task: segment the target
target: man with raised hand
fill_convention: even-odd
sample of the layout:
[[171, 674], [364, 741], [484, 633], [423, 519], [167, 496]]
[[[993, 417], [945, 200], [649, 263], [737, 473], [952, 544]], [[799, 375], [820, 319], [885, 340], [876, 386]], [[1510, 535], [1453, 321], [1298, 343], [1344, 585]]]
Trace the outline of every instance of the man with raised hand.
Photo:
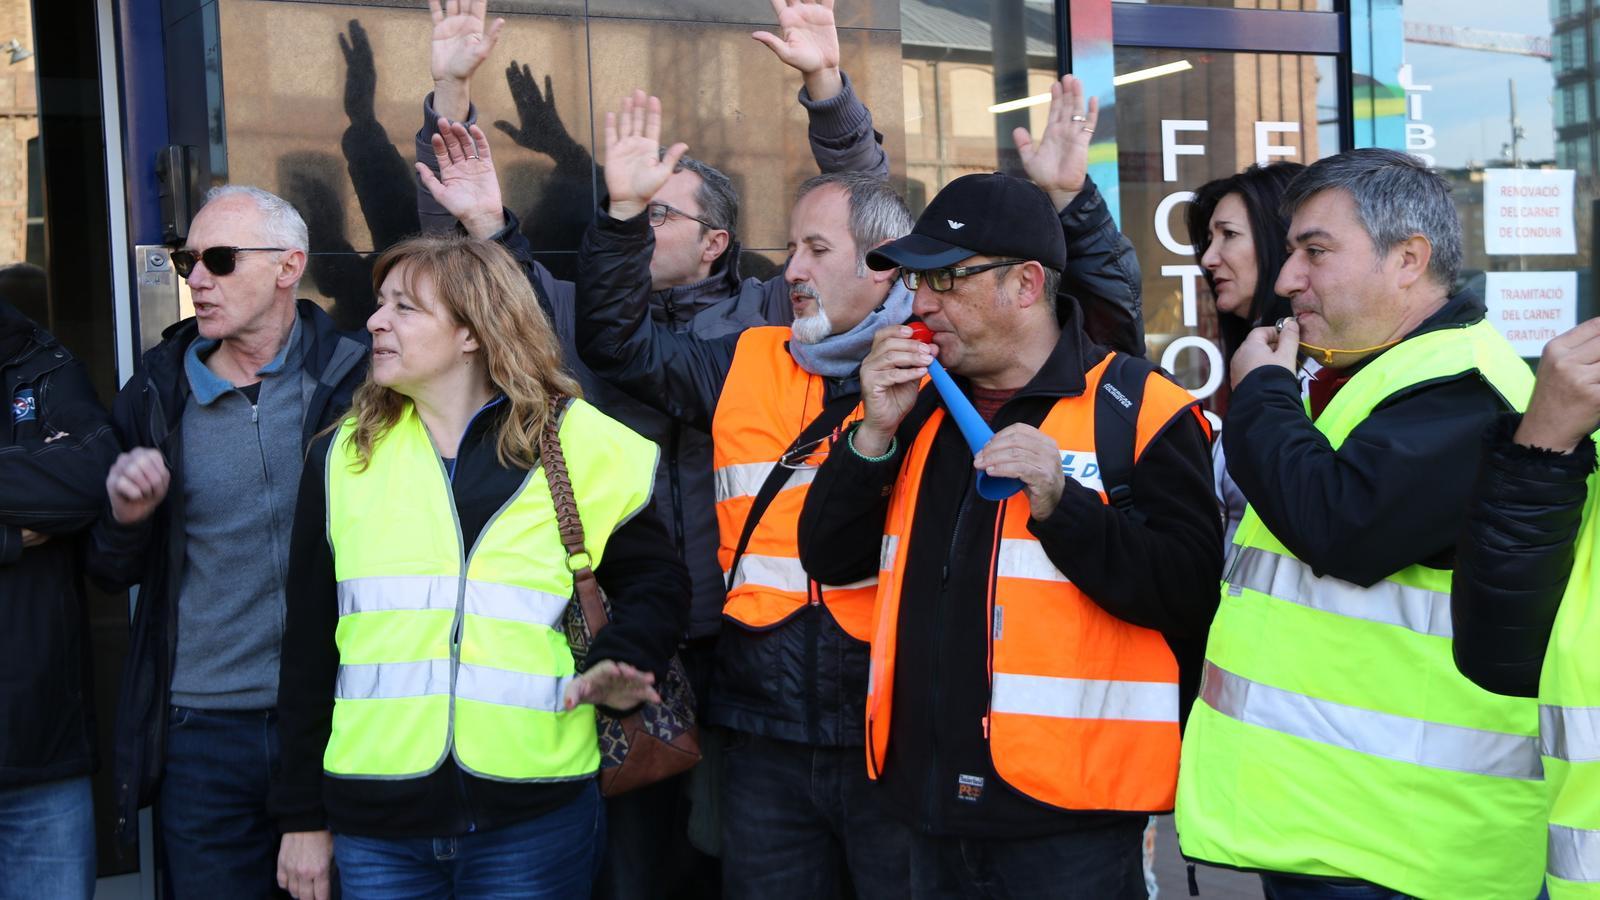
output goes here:
[[[724, 833], [726, 896], [833, 897], [843, 868], [862, 897], [903, 896], [908, 877], [906, 831], [868, 782], [861, 756], [874, 579], [838, 584], [812, 577], [800, 563], [795, 530], [808, 485], [836, 432], [860, 402], [857, 371], [877, 329], [907, 320], [913, 296], [891, 271], [869, 271], [868, 251], [908, 232], [911, 218], [898, 197], [878, 176], [835, 172], [809, 179], [798, 189], [790, 219], [789, 258], [784, 276], [766, 285], [792, 304], [795, 324], [712, 338], [674, 332], [649, 314], [649, 232], [642, 218], [686, 148], [681, 144], [660, 152], [660, 103], [637, 92], [606, 124], [606, 178], [612, 206], [585, 236], [579, 285], [579, 337], [584, 359], [599, 375], [683, 423], [711, 430], [715, 447], [720, 557], [729, 585], [709, 704], [709, 720], [732, 731], [726, 766]], [[1057, 201], [1058, 237], [1081, 249], [1066, 282], [1086, 299], [1136, 322], [1138, 270], [1085, 172], [1094, 108], [1084, 113], [1081, 86], [1070, 76], [1054, 89], [1052, 123], [1029, 158], [1034, 179]]]
[[1452, 592], [1455, 661], [1461, 672], [1483, 689], [1502, 695], [1539, 698], [1541, 749], [1549, 800], [1546, 881], [1551, 900], [1600, 898], [1600, 652], [1600, 475], [1596, 471], [1596, 443], [1600, 430], [1600, 320], [1597, 316], [1549, 342], [1542, 353], [1535, 390], [1525, 415], [1504, 414], [1485, 434], [1483, 458], [1458, 549]]

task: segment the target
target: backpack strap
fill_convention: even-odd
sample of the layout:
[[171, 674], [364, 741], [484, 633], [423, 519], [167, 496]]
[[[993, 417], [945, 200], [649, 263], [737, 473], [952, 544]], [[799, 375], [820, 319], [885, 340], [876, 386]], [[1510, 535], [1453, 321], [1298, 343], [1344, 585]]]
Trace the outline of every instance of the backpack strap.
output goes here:
[[1133, 470], [1139, 413], [1147, 379], [1155, 367], [1147, 360], [1116, 352], [1102, 375], [1096, 394], [1094, 424], [1096, 457], [1109, 504], [1138, 520], [1143, 519], [1134, 508]]
[[806, 426], [772, 467], [757, 493], [747, 516], [727, 576], [726, 590], [732, 590], [734, 576], [756, 528], [765, 512], [779, 493], [785, 486], [794, 470], [783, 465], [781, 461], [803, 447], [819, 442], [832, 434], [859, 403], [859, 394], [847, 393], [828, 402], [817, 416]]

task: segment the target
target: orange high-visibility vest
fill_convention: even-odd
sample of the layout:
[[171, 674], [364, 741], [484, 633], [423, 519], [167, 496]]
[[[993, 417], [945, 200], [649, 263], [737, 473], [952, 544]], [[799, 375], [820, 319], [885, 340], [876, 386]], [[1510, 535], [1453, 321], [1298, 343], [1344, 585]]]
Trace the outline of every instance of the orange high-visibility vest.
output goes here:
[[[825, 405], [825, 380], [800, 368], [786, 348], [791, 329], [777, 326], [752, 328], [742, 333], [715, 412], [712, 429], [720, 544], [718, 556], [726, 576], [755, 498], [770, 471]], [[876, 578], [841, 586], [821, 585], [809, 578], [800, 563], [797, 539], [798, 522], [808, 488], [828, 450], [828, 441], [814, 448], [798, 448], [794, 458], [781, 461], [791, 470], [786, 484], [765, 511], [731, 579], [723, 614], [752, 630], [774, 628], [808, 605], [823, 604], [842, 628], [855, 639], [865, 641], [869, 633]], [[859, 418], [859, 408], [847, 418]]]
[[[1031, 512], [1026, 496], [1020, 493], [997, 505], [996, 539], [990, 556], [989, 632], [990, 708], [983, 724], [996, 774], [1024, 795], [1059, 808], [1079, 810], [1162, 811], [1172, 809], [1180, 754], [1178, 664], [1161, 633], [1114, 618], [1065, 578], [1027, 528]], [[878, 779], [889, 743], [899, 605], [923, 469], [945, 412], [941, 409], [922, 427], [902, 467], [891, 498], [883, 542], [867, 704], [868, 774]], [[1061, 448], [1064, 471], [1107, 499], [1097, 477], [1093, 422], [1099, 383], [1112, 357], [1087, 372], [1083, 394], [1059, 400], [1039, 428]], [[1204, 423], [1194, 397], [1156, 372], [1148, 374], [1136, 428], [1134, 458], [1171, 422], [1190, 413]]]

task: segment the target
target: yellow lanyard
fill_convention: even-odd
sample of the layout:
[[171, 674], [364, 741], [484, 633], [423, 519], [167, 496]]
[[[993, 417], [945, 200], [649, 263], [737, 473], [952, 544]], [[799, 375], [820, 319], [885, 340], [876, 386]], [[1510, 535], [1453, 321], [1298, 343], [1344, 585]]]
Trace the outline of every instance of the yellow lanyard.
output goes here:
[[[1298, 343], [1299, 350], [1317, 361], [1324, 366], [1339, 368], [1333, 364], [1337, 355], [1355, 355], [1362, 356], [1387, 349], [1398, 344], [1402, 341], [1398, 339], [1383, 344], [1361, 349], [1345, 349], [1325, 348], [1303, 342]], [[1277, 330], [1281, 333], [1285, 322], [1287, 318], [1278, 320], [1276, 324]]]

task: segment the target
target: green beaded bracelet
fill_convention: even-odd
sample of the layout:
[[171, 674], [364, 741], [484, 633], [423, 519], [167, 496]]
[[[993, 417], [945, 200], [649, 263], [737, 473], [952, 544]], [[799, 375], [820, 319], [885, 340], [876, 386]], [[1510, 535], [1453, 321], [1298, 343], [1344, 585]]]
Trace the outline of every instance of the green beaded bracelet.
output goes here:
[[857, 423], [847, 431], [847, 444], [849, 448], [859, 459], [871, 463], [877, 463], [887, 461], [897, 452], [897, 436], [891, 436], [891, 440], [885, 452], [881, 456], [870, 457], [863, 454], [854, 446], [854, 436], [861, 424]]

